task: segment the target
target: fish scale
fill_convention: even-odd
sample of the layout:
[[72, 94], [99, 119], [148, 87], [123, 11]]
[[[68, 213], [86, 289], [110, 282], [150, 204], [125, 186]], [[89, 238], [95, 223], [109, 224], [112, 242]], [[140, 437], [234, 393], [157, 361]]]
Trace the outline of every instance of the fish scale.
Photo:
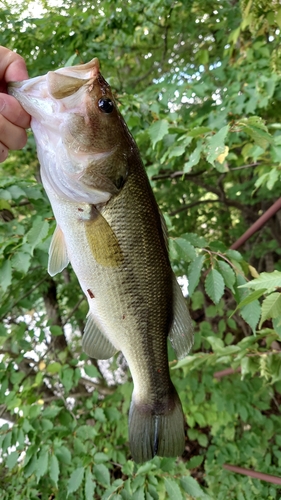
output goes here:
[[132, 456], [137, 463], [149, 460], [155, 455], [168, 456], [180, 455], [184, 449], [184, 418], [180, 400], [170, 378], [166, 339], [170, 339], [178, 358], [185, 356], [191, 347], [193, 335], [191, 321], [187, 306], [169, 262], [166, 227], [157, 205], [136, 145], [118, 109], [109, 86], [100, 73], [97, 58], [84, 65], [64, 68], [30, 80], [11, 84], [9, 90], [32, 116], [31, 126], [35, 136], [43, 184], [51, 203], [57, 224], [49, 250], [48, 272], [53, 276], [64, 269], [70, 262], [89, 303], [89, 311], [82, 341], [83, 348], [91, 358], [106, 359], [121, 349], [131, 370], [134, 386], [129, 415], [129, 437]]

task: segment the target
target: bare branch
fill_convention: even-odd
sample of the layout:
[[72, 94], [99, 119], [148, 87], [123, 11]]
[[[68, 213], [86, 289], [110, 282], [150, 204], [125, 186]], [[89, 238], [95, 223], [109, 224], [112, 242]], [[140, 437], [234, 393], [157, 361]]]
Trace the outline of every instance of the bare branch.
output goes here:
[[200, 204], [217, 203], [225, 203], [221, 200], [213, 200], [210, 199], [206, 200], [198, 200], [194, 202], [187, 204], [184, 205], [170, 212], [169, 213], [170, 216], [173, 216], [179, 213], [187, 210], [190, 208], [191, 208]]
[[[46, 275], [30, 289], [13, 303], [9, 309], [9, 312], [21, 301], [27, 297], [37, 289], [42, 283], [48, 279], [48, 275]], [[5, 313], [4, 315], [0, 317], [0, 321], [1, 321], [5, 318], [8, 313]]]
[[63, 320], [62, 326], [65, 326], [71, 317], [72, 317], [75, 312], [79, 307], [84, 300], [85, 300], [85, 296], [84, 296], [79, 299], [79, 300], [70, 312], [69, 314], [64, 321]]
[[281, 478], [276, 476], [271, 475], [248, 469], [228, 464], [223, 464], [223, 468], [232, 472], [248, 476], [254, 478], [262, 480], [268, 482], [272, 484], [276, 484], [281, 485]]

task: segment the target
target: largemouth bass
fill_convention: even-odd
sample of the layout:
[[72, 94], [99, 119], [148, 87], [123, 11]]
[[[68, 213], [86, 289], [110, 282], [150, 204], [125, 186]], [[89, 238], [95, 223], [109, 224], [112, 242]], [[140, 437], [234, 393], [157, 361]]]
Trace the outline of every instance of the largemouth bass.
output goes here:
[[167, 337], [169, 337], [178, 358], [184, 357], [190, 349], [193, 335], [190, 316], [183, 296], [169, 262], [166, 227], [157, 205], [136, 145], [119, 111], [109, 86], [100, 73], [98, 60], [95, 58], [87, 64], [63, 68], [29, 80], [11, 83], [9, 91], [32, 117], [31, 125], [36, 141], [42, 181], [52, 206], [57, 225], [50, 247], [48, 271], [52, 277], [63, 270], [70, 262], [89, 303], [89, 311], [82, 341], [83, 349], [91, 358], [108, 359], [121, 349], [129, 365], [134, 385], [129, 415], [129, 437], [132, 456], [136, 462], [143, 462], [155, 456], [176, 456], [182, 454], [185, 444], [183, 412], [179, 398], [170, 378], [167, 351]]

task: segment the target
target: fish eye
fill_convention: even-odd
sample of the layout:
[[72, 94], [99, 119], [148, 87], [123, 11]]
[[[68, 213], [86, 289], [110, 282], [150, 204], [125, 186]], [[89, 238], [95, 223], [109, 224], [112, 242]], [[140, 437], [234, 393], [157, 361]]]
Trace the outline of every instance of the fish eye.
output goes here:
[[111, 99], [107, 98], [100, 98], [98, 102], [99, 109], [103, 112], [108, 114], [112, 112], [114, 107], [112, 102]]

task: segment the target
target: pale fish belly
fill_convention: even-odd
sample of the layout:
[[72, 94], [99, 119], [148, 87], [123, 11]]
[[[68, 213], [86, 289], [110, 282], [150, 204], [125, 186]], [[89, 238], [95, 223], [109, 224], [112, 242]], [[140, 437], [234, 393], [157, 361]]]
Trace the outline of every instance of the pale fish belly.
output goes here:
[[89, 220], [91, 212], [91, 206], [85, 203], [76, 204], [71, 202], [58, 200], [56, 196], [52, 197], [49, 193], [50, 199], [58, 226], [62, 230], [64, 242], [60, 243], [65, 244], [69, 260], [78, 279], [81, 287], [88, 301], [90, 313], [101, 330], [115, 347], [116, 351], [120, 350], [130, 358], [129, 352], [136, 349], [136, 337], [138, 333], [146, 330], [146, 317], [148, 312], [143, 301], [140, 285], [134, 282], [134, 274], [131, 268], [131, 264], [126, 257], [120, 267], [105, 267], [96, 262], [89, 246], [84, 223]]

